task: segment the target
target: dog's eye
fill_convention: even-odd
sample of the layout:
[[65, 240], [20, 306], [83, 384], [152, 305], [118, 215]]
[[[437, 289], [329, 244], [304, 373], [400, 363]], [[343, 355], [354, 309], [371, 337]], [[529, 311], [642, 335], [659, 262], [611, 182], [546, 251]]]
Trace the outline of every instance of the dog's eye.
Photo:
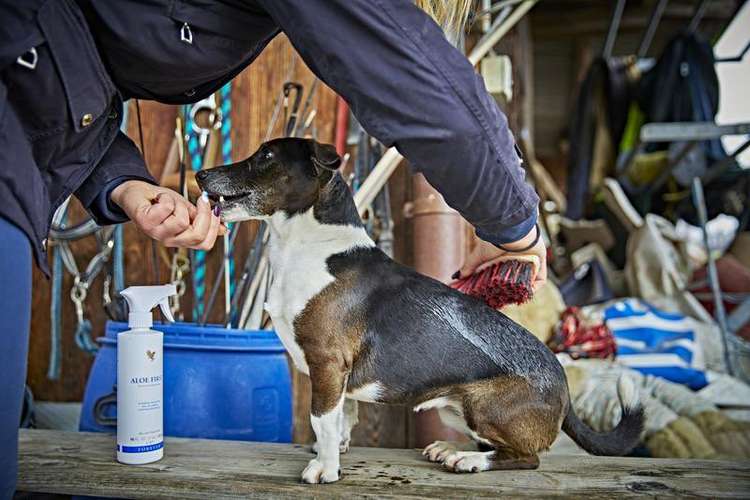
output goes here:
[[262, 159], [266, 161], [269, 161], [273, 159], [274, 158], [274, 154], [271, 150], [267, 150], [262, 153]]

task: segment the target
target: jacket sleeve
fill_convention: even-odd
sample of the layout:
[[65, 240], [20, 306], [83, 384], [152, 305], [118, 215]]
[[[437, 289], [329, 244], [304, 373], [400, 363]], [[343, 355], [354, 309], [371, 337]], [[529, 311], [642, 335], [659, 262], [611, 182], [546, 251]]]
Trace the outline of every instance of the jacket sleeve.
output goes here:
[[516, 240], [528, 233], [536, 221], [537, 195], [525, 181], [524, 174], [506, 118], [486, 90], [483, 81], [465, 57], [449, 43], [436, 23], [409, 0], [353, 0], [341, 1], [319, 0], [258, 0], [280, 26], [310, 68], [327, 84], [345, 99], [364, 128], [384, 144], [394, 147], [443, 194], [445, 200], [475, 226], [480, 237], [497, 244]]
[[98, 224], [105, 225], [124, 222], [129, 219], [122, 210], [110, 200], [110, 194], [113, 189], [126, 180], [141, 180], [154, 184], [158, 184], [149, 172], [140, 153], [134, 143], [123, 132], [119, 132], [97, 166], [76, 192], [76, 196]]

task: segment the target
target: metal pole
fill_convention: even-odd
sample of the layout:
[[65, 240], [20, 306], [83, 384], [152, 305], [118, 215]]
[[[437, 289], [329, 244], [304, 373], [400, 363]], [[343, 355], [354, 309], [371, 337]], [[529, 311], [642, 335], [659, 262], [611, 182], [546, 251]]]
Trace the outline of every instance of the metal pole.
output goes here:
[[626, 3], [626, 0], [617, 0], [610, 22], [602, 53], [602, 57], [605, 59], [609, 59], [612, 55], [614, 45]]
[[724, 349], [724, 357], [728, 375], [734, 375], [734, 371], [730, 362], [729, 347], [727, 320], [721, 294], [720, 285], [714, 259], [710, 248], [707, 227], [707, 212], [702, 184], [700, 178], [696, 177], [693, 180], [693, 198], [703, 235], [703, 241], [707, 256], [708, 281], [713, 295], [715, 307], [714, 316], [720, 330]]
[[697, 6], [688, 28], [688, 32], [695, 32], [697, 29], [704, 15], [709, 2], [706, 0], [701, 0]]
[[667, 6], [669, 0], [659, 0], [655, 6], [650, 18], [649, 23], [641, 41], [637, 52], [637, 56], [640, 60], [645, 57], [650, 47], [657, 28]]
[[502, 37], [536, 4], [538, 0], [526, 0], [515, 8], [511, 15], [488, 36], [483, 38], [474, 48], [468, 57], [472, 65], [476, 65], [479, 61], [491, 48], [495, 46]]

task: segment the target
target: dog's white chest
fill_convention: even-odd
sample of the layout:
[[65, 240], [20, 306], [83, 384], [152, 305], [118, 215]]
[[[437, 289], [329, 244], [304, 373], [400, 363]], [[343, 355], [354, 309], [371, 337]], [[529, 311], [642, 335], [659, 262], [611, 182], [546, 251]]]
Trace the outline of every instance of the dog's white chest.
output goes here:
[[308, 366], [302, 349], [297, 342], [294, 327], [294, 320], [305, 308], [310, 300], [334, 280], [325, 267], [325, 261], [321, 262], [307, 257], [296, 259], [286, 256], [281, 253], [274, 264], [274, 269], [282, 270], [274, 278], [270, 289], [268, 302], [266, 308], [270, 315], [277, 333], [282, 342], [289, 353], [297, 369], [304, 373], [308, 374]]
[[285, 234], [272, 234], [269, 251], [269, 258], [274, 273], [266, 309], [271, 317], [278, 336], [291, 356], [298, 370], [308, 374], [308, 367], [303, 350], [297, 342], [294, 327], [294, 320], [307, 306], [310, 301], [336, 279], [328, 270], [327, 260], [330, 256], [358, 246], [373, 246], [374, 244], [363, 228], [357, 228], [349, 226], [321, 224], [314, 219], [312, 211], [295, 217], [295, 223], [286, 228]]

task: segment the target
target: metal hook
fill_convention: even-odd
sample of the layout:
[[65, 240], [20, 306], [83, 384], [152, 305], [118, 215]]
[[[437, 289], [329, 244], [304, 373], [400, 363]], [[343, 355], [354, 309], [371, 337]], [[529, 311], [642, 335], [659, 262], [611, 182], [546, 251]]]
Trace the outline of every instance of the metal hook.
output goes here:
[[[18, 64], [28, 69], [33, 70], [36, 68], [38, 60], [38, 55], [36, 49], [33, 47], [25, 53], [19, 56], [16, 61]], [[29, 61], [25, 57], [30, 54], [31, 57]]]
[[181, 41], [192, 45], [193, 41], [193, 36], [190, 27], [186, 21], [182, 26], [180, 30]]
[[[191, 108], [189, 113], [192, 129], [199, 137], [199, 143], [203, 149], [206, 145], [211, 129], [217, 130], [221, 127], [223, 117], [220, 108], [217, 107], [214, 96], [212, 95], [194, 104]], [[196, 121], [196, 116], [199, 112], [205, 110], [209, 110], [208, 127], [201, 127]]]

